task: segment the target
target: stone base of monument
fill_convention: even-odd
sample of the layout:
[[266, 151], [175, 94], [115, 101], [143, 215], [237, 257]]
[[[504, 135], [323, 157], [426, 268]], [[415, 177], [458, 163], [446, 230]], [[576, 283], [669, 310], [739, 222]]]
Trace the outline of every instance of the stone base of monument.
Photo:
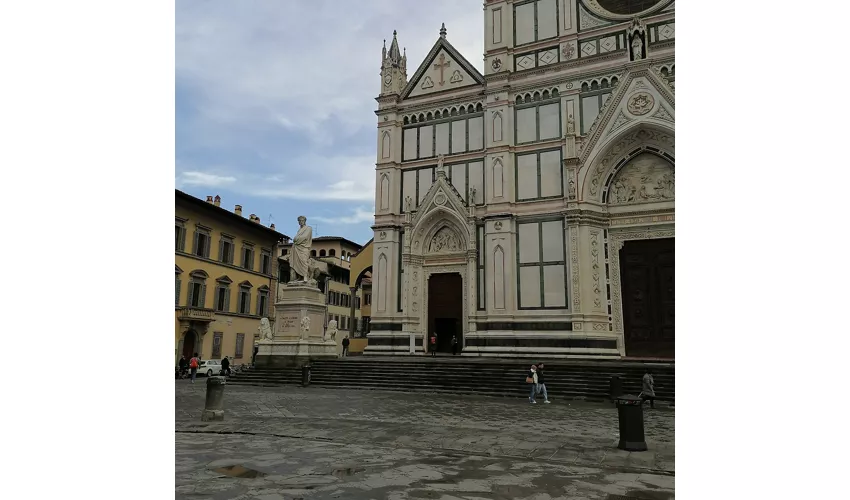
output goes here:
[[275, 305], [275, 321], [273, 337], [258, 341], [258, 351], [255, 363], [258, 368], [268, 368], [302, 366], [310, 361], [324, 359], [334, 359], [338, 357], [336, 344], [332, 339], [325, 340], [324, 322], [326, 313], [325, 296], [313, 283], [282, 283], [278, 288], [277, 301]]
[[312, 361], [338, 358], [336, 342], [308, 341], [260, 341], [256, 361], [257, 368], [277, 368], [300, 367]]
[[224, 410], [204, 410], [202, 414], [201, 420], [205, 422], [212, 421], [224, 421]]

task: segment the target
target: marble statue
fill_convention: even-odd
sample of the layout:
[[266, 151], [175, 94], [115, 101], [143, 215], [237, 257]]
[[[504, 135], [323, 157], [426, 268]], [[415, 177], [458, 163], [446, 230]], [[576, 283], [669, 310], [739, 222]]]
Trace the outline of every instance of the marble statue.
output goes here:
[[301, 319], [300, 326], [301, 338], [304, 339], [308, 336], [310, 328], [310, 316], [305, 316]]
[[306, 282], [312, 278], [310, 275], [310, 255], [312, 243], [312, 230], [311, 226], [306, 225], [306, 217], [298, 216], [299, 229], [293, 240], [291, 249], [287, 257], [292, 271], [290, 279], [290, 282]]
[[261, 339], [266, 340], [273, 340], [273, 334], [268, 318], [261, 318], [260, 326], [257, 328], [260, 333]]
[[572, 115], [571, 114], [568, 118], [567, 123], [567, 128], [566, 135], [575, 135], [575, 123]]
[[633, 60], [639, 60], [643, 59], [643, 52], [642, 41], [640, 36], [636, 34], [633, 39], [632, 42]]
[[444, 166], [445, 155], [444, 154], [440, 154], [437, 159], [438, 160], [436, 170], [437, 173], [442, 172], [446, 174], [447, 174], [446, 170]]
[[336, 341], [336, 336], [338, 332], [338, 325], [336, 320], [332, 319], [328, 323], [325, 335], [323, 339], [325, 341], [331, 340]]

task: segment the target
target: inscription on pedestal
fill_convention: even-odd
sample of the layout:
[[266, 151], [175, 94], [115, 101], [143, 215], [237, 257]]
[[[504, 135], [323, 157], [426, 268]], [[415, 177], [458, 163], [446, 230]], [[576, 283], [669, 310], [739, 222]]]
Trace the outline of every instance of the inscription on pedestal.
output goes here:
[[299, 322], [299, 316], [295, 315], [283, 315], [278, 318], [280, 332], [297, 331]]

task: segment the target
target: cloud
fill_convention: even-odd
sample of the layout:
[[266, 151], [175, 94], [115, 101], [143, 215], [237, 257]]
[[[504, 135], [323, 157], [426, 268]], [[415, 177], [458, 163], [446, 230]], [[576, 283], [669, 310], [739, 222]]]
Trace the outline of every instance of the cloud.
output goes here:
[[366, 209], [361, 207], [356, 207], [353, 214], [347, 216], [333, 217], [313, 216], [308, 219], [310, 220], [335, 225], [344, 225], [370, 223], [374, 221], [374, 207], [370, 209]]
[[232, 176], [223, 176], [209, 173], [194, 171], [187, 171], [179, 174], [177, 181], [177, 185], [201, 186], [208, 187], [218, 187], [234, 183], [237, 179]]
[[[483, 69], [483, 26], [480, 2], [437, 0], [427, 2], [312, 0], [308, 1], [252, 0], [250, 6], [229, 0], [182, 0], [175, 5], [176, 177], [177, 185], [219, 187], [238, 196], [242, 204], [254, 203], [272, 214], [291, 209], [352, 226], [341, 230], [361, 231], [366, 238], [373, 215], [362, 210], [374, 203], [377, 120], [375, 98], [381, 90], [380, 71], [382, 45], [391, 45], [393, 30], [398, 30], [398, 44], [406, 50], [410, 79], [438, 38], [441, 23], [446, 22], [449, 40], [479, 71]], [[324, 212], [330, 204], [336, 212]]]
[[249, 9], [239, 2], [186, 0], [176, 3], [176, 75], [178, 83], [193, 89], [200, 100], [199, 108], [208, 119], [224, 124], [263, 122], [270, 126], [300, 129], [316, 139], [329, 139], [334, 135], [322, 126], [328, 120], [337, 132], [350, 133], [363, 127], [375, 128], [376, 122], [373, 112], [377, 106], [374, 99], [380, 91], [379, 70], [383, 40], [392, 37], [393, 29], [399, 29], [399, 44], [408, 48], [408, 76], [412, 75], [437, 38], [441, 22], [448, 21], [449, 39], [480, 70], [483, 66], [482, 28], [480, 6], [471, 7], [455, 0], [439, 0], [418, 5], [390, 0], [371, 0], [367, 4], [334, 0], [315, 0], [308, 2], [253, 1]]

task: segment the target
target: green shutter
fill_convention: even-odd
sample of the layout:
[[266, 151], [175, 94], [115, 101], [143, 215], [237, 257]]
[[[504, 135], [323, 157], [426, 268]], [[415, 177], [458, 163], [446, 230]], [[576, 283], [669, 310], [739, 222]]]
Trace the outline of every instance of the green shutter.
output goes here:
[[220, 262], [225, 262], [224, 257], [224, 239], [220, 239], [219, 252], [218, 257]]
[[190, 280], [188, 294], [187, 299], [187, 303], [186, 305], [190, 307], [193, 305], [194, 291], [194, 282]]
[[204, 309], [205, 305], [206, 289], [206, 284], [202, 284], [201, 289], [201, 296], [199, 302], [199, 307]]
[[195, 255], [199, 254], [198, 253], [199, 237], [199, 232], [196, 230], [194, 233], [194, 240], [192, 253]]
[[185, 227], [181, 227], [180, 236], [180, 245], [179, 250], [182, 252], [186, 251], [185, 250], [185, 245], [186, 229]]
[[225, 306], [224, 310], [228, 312], [230, 312], [230, 291], [229, 287], [225, 287]]
[[175, 305], [179, 305], [181, 281], [180, 279], [176, 279], [176, 292]]

